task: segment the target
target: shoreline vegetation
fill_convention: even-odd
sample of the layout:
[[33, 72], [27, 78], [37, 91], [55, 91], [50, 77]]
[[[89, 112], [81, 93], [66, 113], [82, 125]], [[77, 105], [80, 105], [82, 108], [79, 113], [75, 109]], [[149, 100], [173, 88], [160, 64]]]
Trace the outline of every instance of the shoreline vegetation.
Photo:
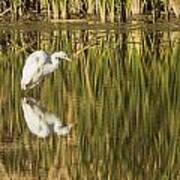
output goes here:
[[[1, 173], [1, 179], [59, 179], [108, 179], [126, 179], [130, 180], [137, 179], [172, 179], [177, 180], [180, 173], [180, 145], [179, 141], [180, 129], [180, 60], [180, 31], [156, 31], [155, 29], [147, 30], [138, 29], [130, 32], [97, 30], [61, 29], [49, 29], [48, 34], [42, 27], [40, 31], [32, 29], [28, 25], [29, 31], [24, 31], [24, 29], [10, 28], [10, 31], [0, 30], [1, 51], [0, 62], [0, 107], [1, 119], [0, 123], [1, 131], [0, 135], [1, 139], [0, 144], [1, 159], [0, 163]], [[45, 49], [48, 53], [63, 49], [71, 55], [73, 63], [69, 64], [64, 63], [53, 75], [45, 79], [39, 87], [34, 89], [29, 95], [33, 97], [50, 112], [54, 112], [60, 119], [67, 123], [71, 123], [75, 125], [70, 136], [61, 138], [51, 134], [47, 139], [40, 139], [30, 133], [22, 113], [21, 104], [22, 93], [19, 88], [19, 81], [25, 58], [31, 52], [38, 49]], [[81, 52], [77, 57], [72, 57]]]
[[159, 19], [166, 19], [168, 20], [172, 17], [180, 18], [180, 0], [166, 0], [162, 1], [158, 0], [122, 0], [50, 0], [2, 0], [0, 2], [0, 22], [25, 21], [29, 20], [32, 21], [47, 21], [58, 22], [72, 20], [70, 21], [83, 20], [90, 20], [102, 22], [102, 23], [109, 22], [113, 23], [118, 22], [126, 22], [133, 19], [137, 20], [145, 17], [145, 19], [147, 18], [153, 22], [155, 22]]

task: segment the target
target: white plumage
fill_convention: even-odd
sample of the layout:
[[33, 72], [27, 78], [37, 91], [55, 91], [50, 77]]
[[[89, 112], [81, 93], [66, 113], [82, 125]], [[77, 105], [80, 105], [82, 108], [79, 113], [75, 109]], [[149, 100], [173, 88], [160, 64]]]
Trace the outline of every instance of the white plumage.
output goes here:
[[26, 89], [30, 89], [37, 85], [43, 78], [46, 75], [53, 72], [53, 71], [57, 69], [60, 61], [58, 60], [62, 59], [70, 61], [65, 52], [62, 51], [53, 53], [50, 57], [45, 51], [41, 50], [40, 51], [36, 51], [29, 55], [23, 68], [22, 74], [21, 85], [21, 89], [26, 90]]
[[63, 125], [59, 118], [52, 113], [47, 112], [42, 110], [42, 109], [33, 98], [23, 98], [22, 101], [22, 107], [24, 115], [24, 118], [26, 122], [28, 127], [31, 132], [39, 137], [44, 138], [48, 136], [48, 135], [52, 133], [56, 133], [58, 135], [65, 135], [69, 134], [72, 127], [72, 124], [67, 125]]

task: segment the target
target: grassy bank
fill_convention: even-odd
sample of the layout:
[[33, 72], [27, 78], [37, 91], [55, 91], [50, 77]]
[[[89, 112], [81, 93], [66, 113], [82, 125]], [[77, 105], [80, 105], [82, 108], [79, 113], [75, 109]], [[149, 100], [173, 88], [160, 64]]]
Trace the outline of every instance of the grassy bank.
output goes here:
[[11, 21], [18, 20], [45, 20], [43, 21], [50, 20], [75, 19], [88, 19], [97, 20], [101, 22], [117, 22], [121, 21], [125, 22], [126, 21], [135, 15], [151, 15], [152, 20], [155, 21], [159, 18], [168, 18], [170, 14], [170, 8], [176, 17], [179, 17], [180, 13], [180, 4], [179, 0], [162, 0], [164, 1], [156, 0], [155, 1], [147, 0], [143, 1], [139, 0], [95, 0], [54, 0], [50, 1], [46, 0], [13, 0], [15, 1], [7, 0], [2, 0], [0, 3], [0, 20], [7, 20]]

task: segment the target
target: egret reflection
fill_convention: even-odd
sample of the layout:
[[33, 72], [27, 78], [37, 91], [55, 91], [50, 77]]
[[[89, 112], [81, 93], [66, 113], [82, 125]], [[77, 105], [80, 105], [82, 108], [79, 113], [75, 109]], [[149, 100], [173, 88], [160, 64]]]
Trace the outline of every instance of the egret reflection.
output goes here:
[[27, 97], [26, 97], [22, 99], [22, 107], [24, 115], [24, 118], [30, 131], [34, 134], [40, 137], [44, 138], [53, 133], [64, 136], [70, 133], [72, 126], [72, 124], [66, 125], [64, 125], [56, 115], [52, 113], [46, 111], [39, 106], [35, 99]]

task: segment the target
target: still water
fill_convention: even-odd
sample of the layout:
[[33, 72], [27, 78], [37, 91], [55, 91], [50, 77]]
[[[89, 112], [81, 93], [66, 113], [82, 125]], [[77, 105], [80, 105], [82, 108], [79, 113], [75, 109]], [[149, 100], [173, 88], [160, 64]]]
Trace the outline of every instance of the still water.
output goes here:
[[[126, 30], [93, 27], [77, 28], [63, 28], [59, 27], [53, 28], [31, 27], [0, 28], [0, 178], [5, 179], [101, 179], [118, 179], [180, 179], [180, 30], [173, 31], [147, 28], [137, 28]], [[44, 79], [39, 86], [30, 91], [24, 93], [20, 89], [21, 72], [27, 56], [32, 52], [39, 49], [43, 49], [50, 53], [63, 49], [72, 59], [72, 63], [62, 62], [58, 70]]]

